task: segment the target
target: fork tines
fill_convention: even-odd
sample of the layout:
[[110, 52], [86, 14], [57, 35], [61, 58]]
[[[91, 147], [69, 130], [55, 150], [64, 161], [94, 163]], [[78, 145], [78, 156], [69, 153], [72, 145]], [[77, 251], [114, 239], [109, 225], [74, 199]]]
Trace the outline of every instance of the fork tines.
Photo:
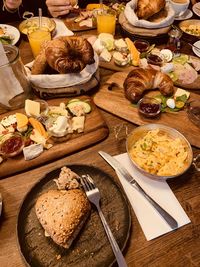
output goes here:
[[82, 180], [81, 178], [81, 183], [85, 191], [87, 191], [95, 189], [96, 187], [92, 178], [87, 174], [88, 175], [83, 175], [81, 176]]

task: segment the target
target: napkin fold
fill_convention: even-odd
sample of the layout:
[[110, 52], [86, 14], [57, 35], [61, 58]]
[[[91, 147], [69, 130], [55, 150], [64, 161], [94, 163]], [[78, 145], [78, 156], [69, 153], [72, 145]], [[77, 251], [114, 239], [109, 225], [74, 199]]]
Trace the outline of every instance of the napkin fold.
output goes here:
[[12, 68], [9, 64], [9, 61], [7, 57], [3, 46], [1, 42], [0, 43], [0, 59], [1, 57], [0, 66], [1, 67], [0, 74], [0, 86], [1, 90], [0, 99], [0, 103], [7, 107], [10, 107], [10, 105], [9, 101], [13, 99], [16, 96], [22, 93], [23, 93], [23, 89], [21, 85], [15, 75]]
[[61, 36], [71, 36], [75, 34], [70, 30], [67, 27], [62, 20], [58, 19], [54, 19], [56, 18], [52, 19], [55, 21], [56, 25], [56, 30], [55, 34], [53, 38], [55, 38]]
[[[127, 153], [126, 153], [115, 156], [115, 157], [128, 171], [147, 193], [163, 208], [172, 216], [175, 218], [178, 223], [178, 228], [186, 224], [191, 223], [189, 218], [183, 209], [172, 191], [166, 181], [160, 181], [151, 179], [142, 174], [134, 167], [129, 158]], [[140, 193], [133, 187], [118, 173], [117, 174], [132, 207], [141, 226], [145, 236], [147, 240], [151, 240], [155, 238], [171, 231], [172, 230], [151, 204], [144, 197], [141, 193]]]

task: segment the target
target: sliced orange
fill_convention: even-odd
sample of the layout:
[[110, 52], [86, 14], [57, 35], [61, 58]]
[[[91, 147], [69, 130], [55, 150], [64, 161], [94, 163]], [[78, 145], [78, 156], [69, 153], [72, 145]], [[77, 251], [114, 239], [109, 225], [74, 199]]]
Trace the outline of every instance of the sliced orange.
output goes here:
[[17, 125], [18, 128], [22, 128], [26, 126], [28, 123], [28, 118], [25, 114], [19, 113], [14, 114], [16, 115]]

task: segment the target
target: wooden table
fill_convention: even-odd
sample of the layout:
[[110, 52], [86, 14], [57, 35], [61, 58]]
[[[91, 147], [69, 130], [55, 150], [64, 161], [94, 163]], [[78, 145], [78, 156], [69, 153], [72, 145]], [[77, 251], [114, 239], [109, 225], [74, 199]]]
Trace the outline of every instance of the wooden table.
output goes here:
[[[200, 175], [192, 166], [189, 171], [178, 178], [168, 182], [175, 195], [191, 220], [191, 223], [182, 227], [175, 231], [164, 235], [151, 241], [147, 241], [144, 235], [135, 215], [132, 210], [132, 227], [129, 240], [124, 253], [128, 266], [137, 267], [146, 266], [150, 267], [167, 266], [171, 267], [196, 266], [200, 266], [200, 254], [199, 250], [200, 246]], [[21, 267], [25, 266], [18, 251], [17, 246], [16, 228], [17, 216], [21, 202], [27, 192], [39, 179], [52, 170], [68, 164], [78, 163], [92, 165], [100, 168], [112, 176], [119, 183], [116, 175], [112, 168], [97, 154], [98, 150], [103, 150], [113, 155], [119, 154], [125, 151], [125, 135], [123, 135], [121, 141], [116, 141], [114, 133], [114, 127], [125, 122], [130, 132], [136, 125], [127, 122], [115, 116], [101, 110], [103, 116], [109, 128], [110, 132], [109, 136], [103, 141], [93, 146], [83, 150], [29, 171], [0, 180], [0, 191], [3, 196], [3, 201], [4, 209], [0, 224], [0, 267]], [[22, 40], [19, 45], [23, 62], [26, 63], [32, 59], [32, 56], [29, 45], [26, 41]], [[105, 69], [101, 69], [101, 84], [114, 72]], [[193, 148], [194, 156], [196, 156], [200, 151], [199, 149]], [[184, 51], [191, 53], [191, 47], [184, 47]]]

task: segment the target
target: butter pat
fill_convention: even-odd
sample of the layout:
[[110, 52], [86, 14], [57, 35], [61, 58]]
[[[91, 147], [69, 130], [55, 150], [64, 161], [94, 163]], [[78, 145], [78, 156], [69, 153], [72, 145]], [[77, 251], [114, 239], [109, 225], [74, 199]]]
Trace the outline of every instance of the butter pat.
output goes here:
[[24, 147], [23, 150], [23, 152], [25, 160], [30, 160], [39, 156], [43, 151], [43, 146], [40, 144], [34, 144], [27, 147]]
[[40, 115], [40, 103], [38, 103], [38, 102], [27, 99], [26, 101], [25, 99], [25, 111], [28, 116], [39, 117]]

